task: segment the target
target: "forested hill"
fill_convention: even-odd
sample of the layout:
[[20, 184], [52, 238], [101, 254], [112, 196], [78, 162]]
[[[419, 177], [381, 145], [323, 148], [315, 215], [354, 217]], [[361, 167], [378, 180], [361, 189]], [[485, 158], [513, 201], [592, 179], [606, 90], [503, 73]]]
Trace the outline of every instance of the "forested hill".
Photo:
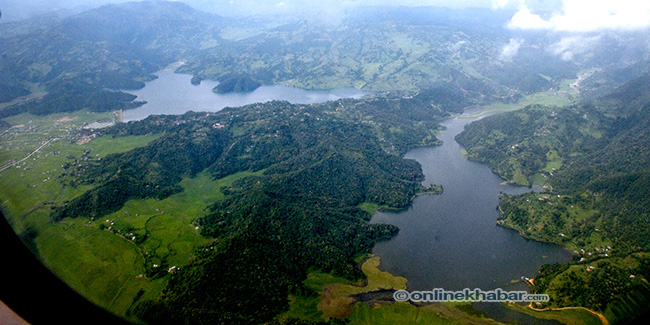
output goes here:
[[3, 53], [0, 68], [3, 78], [12, 79], [17, 82], [43, 83], [48, 88], [63, 81], [75, 80], [103, 88], [120, 89], [136, 89], [144, 86], [143, 82], [152, 78], [150, 74], [179, 59], [181, 54], [199, 46], [203, 34], [224, 22], [220, 17], [197, 11], [180, 2], [155, 2], [137, 2], [115, 5], [109, 5], [68, 17], [38, 23], [33, 21], [0, 24]]
[[[70, 111], [88, 108], [94, 111], [108, 110], [103, 105], [115, 109], [136, 107], [129, 95], [106, 89], [136, 89], [144, 87], [144, 82], [155, 78], [153, 73], [180, 59], [185, 53], [199, 47], [204, 33], [222, 24], [224, 20], [218, 16], [197, 11], [180, 2], [136, 2], [106, 6], [64, 18], [34, 19], [23, 22], [0, 24], [0, 43], [2, 47], [2, 56], [0, 60], [0, 101], [7, 102], [32, 93], [29, 101], [23, 101], [0, 111], [0, 116], [4, 117], [23, 112], [42, 114]], [[61, 93], [62, 84], [66, 84], [67, 90]]]
[[[645, 49], [634, 48], [645, 35], [631, 34], [601, 37], [608, 51], [595, 50], [589, 57], [567, 61], [545, 49], [560, 40], [542, 35], [527, 35], [528, 40], [518, 45], [517, 56], [503, 55], [504, 47], [521, 36], [505, 28], [508, 15], [496, 15], [489, 9], [455, 10], [431, 7], [421, 8], [365, 8], [341, 17], [338, 23], [330, 24], [293, 17], [276, 17], [226, 18], [202, 12], [177, 2], [144, 2], [109, 5], [71, 16], [0, 24], [0, 44], [3, 50], [0, 62], [0, 101], [7, 103], [2, 116], [25, 112], [43, 114], [89, 107], [98, 110], [96, 102], [85, 103], [74, 97], [62, 98], [57, 93], [60, 84], [74, 85], [81, 92], [88, 92], [90, 98], [119, 97], [106, 89], [137, 89], [156, 76], [151, 74], [177, 61], [177, 71], [192, 74], [194, 83], [207, 78], [228, 83], [233, 76], [245, 76], [259, 84], [282, 84], [310, 89], [326, 89], [350, 87], [373, 91], [400, 91], [414, 93], [421, 90], [449, 89], [453, 92], [462, 92], [472, 105], [501, 101], [508, 102], [527, 94], [559, 88], [563, 80], [574, 78], [585, 69], [599, 69], [592, 86], [615, 83], [606, 72], [619, 71], [643, 60], [643, 55], [620, 61], [610, 60], [628, 53], [644, 53]], [[633, 69], [627, 73], [620, 73], [616, 82], [624, 82], [643, 69]], [[127, 108], [134, 104], [120, 97], [116, 106]], [[61, 104], [60, 98], [73, 103], [70, 107]]]
[[362, 202], [403, 208], [422, 187], [423, 176], [418, 162], [400, 158], [411, 147], [436, 144], [437, 119], [448, 114], [435, 108], [419, 96], [408, 99], [343, 100], [317, 105], [293, 105], [286, 102], [273, 102], [229, 109], [216, 113], [189, 113], [179, 116], [153, 116], [141, 121], [118, 125], [105, 132], [117, 136], [163, 133], [161, 137], [146, 146], [125, 153], [108, 156], [101, 161], [65, 166], [72, 184], [92, 184], [93, 189], [53, 211], [54, 220], [73, 217], [98, 217], [117, 210], [129, 199], [150, 197], [163, 198], [182, 189], [177, 185], [182, 177], [191, 177], [206, 168], [217, 179], [243, 171], [263, 171], [262, 175], [247, 177], [222, 190], [227, 197], [208, 208], [208, 214], [198, 221], [202, 234], [218, 239], [209, 248], [199, 250], [196, 260], [173, 275], [165, 294], [157, 300], [142, 303], [138, 316], [153, 323], [211, 323], [234, 322], [255, 323], [268, 321], [287, 307], [287, 294], [300, 288], [308, 270], [321, 270], [354, 279], [361, 275], [352, 258], [370, 251], [377, 239], [388, 238], [398, 232], [395, 226], [368, 223], [371, 215], [358, 207]]
[[[610, 320], [622, 320], [635, 315], [646, 308], [650, 299], [650, 289], [640, 278], [650, 279], [649, 265], [650, 239], [650, 112], [649, 81], [650, 75], [646, 75], [628, 83], [606, 96], [572, 107], [556, 107], [532, 106], [516, 112], [489, 117], [468, 126], [456, 139], [467, 148], [468, 157], [488, 163], [494, 171], [511, 182], [521, 183], [536, 182], [546, 186], [548, 193], [503, 197], [500, 206], [502, 217], [501, 224], [518, 230], [524, 235], [535, 239], [563, 244], [574, 250], [576, 266], [569, 268], [543, 268], [536, 282], [554, 298], [553, 304], [562, 306], [581, 305], [605, 312]], [[606, 285], [599, 282], [605, 277], [612, 279]], [[585, 266], [597, 267], [585, 272]]]
[[[629, 82], [607, 95], [570, 107], [554, 107], [533, 105], [517, 112], [492, 116], [467, 126], [464, 132], [457, 136], [457, 141], [466, 147], [469, 157], [490, 164], [491, 168], [510, 182], [527, 185], [534, 181], [552, 186], [556, 189], [582, 188], [600, 178], [612, 173], [631, 173], [647, 167], [650, 158], [646, 152], [649, 148], [643, 140], [650, 117], [650, 73]], [[600, 172], [592, 172], [597, 167]], [[614, 160], [618, 166], [614, 169]]]

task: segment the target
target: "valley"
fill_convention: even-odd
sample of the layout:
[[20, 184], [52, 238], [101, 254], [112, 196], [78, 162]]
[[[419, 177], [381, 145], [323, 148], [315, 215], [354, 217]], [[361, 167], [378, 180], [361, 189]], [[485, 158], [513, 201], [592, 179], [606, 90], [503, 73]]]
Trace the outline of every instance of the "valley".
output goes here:
[[[604, 316], [611, 323], [626, 322], [642, 315], [650, 304], [648, 228], [648, 90], [647, 30], [603, 31], [598, 37], [584, 38], [593, 48], [564, 48], [575, 39], [549, 31], [523, 31], [507, 27], [513, 12], [490, 9], [427, 7], [369, 7], [347, 13], [334, 24], [292, 16], [222, 16], [197, 10], [181, 2], [141, 2], [108, 5], [74, 14], [0, 23], [0, 209], [19, 238], [56, 276], [93, 303], [132, 323], [270, 323], [279, 324], [409, 322], [463, 324], [508, 322], [511, 315], [526, 322], [599, 323], [598, 318], [586, 311], [563, 308], [586, 308]], [[521, 306], [484, 307], [468, 303], [405, 304], [392, 300], [394, 289], [429, 290], [432, 284], [454, 289], [471, 286], [520, 288], [519, 275], [535, 279], [530, 291], [549, 294], [551, 301], [534, 307], [554, 311], [541, 313]], [[482, 237], [488, 247], [469, 244]], [[482, 274], [461, 271], [489, 267]]]

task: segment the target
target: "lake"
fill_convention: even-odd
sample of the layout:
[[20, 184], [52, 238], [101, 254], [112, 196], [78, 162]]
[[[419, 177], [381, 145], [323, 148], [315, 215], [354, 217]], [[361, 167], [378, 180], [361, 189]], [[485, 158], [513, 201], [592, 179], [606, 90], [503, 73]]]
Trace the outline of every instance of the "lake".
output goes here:
[[200, 85], [193, 85], [189, 82], [193, 76], [186, 74], [176, 74], [169, 68], [156, 73], [158, 78], [147, 83], [144, 88], [137, 90], [127, 90], [126, 92], [136, 95], [138, 101], [147, 101], [147, 104], [137, 108], [123, 111], [123, 121], [140, 120], [155, 114], [171, 114], [175, 115], [182, 114], [188, 111], [204, 111], [215, 112], [227, 107], [237, 107], [260, 102], [266, 102], [274, 100], [285, 100], [295, 104], [308, 104], [324, 102], [344, 98], [360, 98], [368, 93], [352, 88], [343, 88], [327, 90], [308, 90], [278, 85], [264, 85], [252, 92], [240, 93], [219, 94], [212, 92], [213, 88], [218, 85], [218, 81], [203, 80]]
[[[441, 124], [447, 128], [439, 137], [444, 142], [442, 146], [415, 149], [406, 154], [405, 158], [417, 160], [421, 165], [426, 178], [423, 185], [436, 184], [444, 185], [443, 195], [426, 195], [416, 197], [409, 208], [401, 211], [386, 211], [376, 213], [370, 222], [394, 224], [400, 228], [399, 234], [389, 241], [377, 243], [372, 253], [381, 257], [381, 269], [407, 278], [409, 290], [430, 290], [434, 288], [457, 290], [467, 288], [489, 290], [499, 287], [520, 290], [528, 289], [522, 283], [510, 285], [511, 280], [518, 280], [521, 276], [534, 277], [541, 264], [568, 261], [569, 252], [559, 246], [523, 239], [517, 232], [496, 225], [498, 197], [499, 193], [519, 194], [532, 190], [525, 187], [500, 185], [503, 180], [491, 171], [486, 165], [469, 161], [461, 156], [462, 147], [453, 139], [471, 119], [448, 119]], [[251, 93], [216, 94], [211, 91], [219, 82], [206, 80], [199, 85], [190, 85], [191, 76], [163, 69], [157, 73], [158, 79], [148, 82], [144, 88], [129, 92], [148, 102], [141, 107], [123, 112], [124, 121], [139, 120], [153, 114], [182, 114], [188, 111], [218, 111], [226, 107], [236, 107], [258, 102], [284, 100], [299, 104], [317, 103], [344, 98], [360, 98], [367, 93], [353, 88], [326, 90], [307, 90], [277, 85], [260, 87]], [[506, 309], [500, 304], [475, 304], [475, 306], [497, 320], [526, 322], [547, 323]]]
[[406, 154], [405, 158], [414, 159], [421, 164], [425, 177], [424, 185], [439, 184], [445, 189], [443, 195], [425, 195], [416, 197], [407, 209], [400, 211], [379, 211], [373, 217], [371, 222], [394, 224], [400, 228], [399, 234], [390, 240], [376, 244], [373, 253], [381, 258], [381, 269], [408, 279], [409, 290], [431, 290], [435, 288], [454, 290], [479, 288], [483, 290], [489, 290], [508, 285], [513, 280], [518, 280], [521, 276], [534, 277], [539, 267], [547, 263], [568, 261], [570, 252], [559, 246], [525, 239], [516, 232], [496, 225], [498, 197], [499, 193], [518, 194], [531, 191], [530, 188], [500, 184], [504, 181], [483, 164], [470, 161], [461, 156], [462, 147], [453, 139], [471, 119], [451, 119], [440, 123], [447, 128], [439, 137], [443, 142], [443, 146], [414, 149]]

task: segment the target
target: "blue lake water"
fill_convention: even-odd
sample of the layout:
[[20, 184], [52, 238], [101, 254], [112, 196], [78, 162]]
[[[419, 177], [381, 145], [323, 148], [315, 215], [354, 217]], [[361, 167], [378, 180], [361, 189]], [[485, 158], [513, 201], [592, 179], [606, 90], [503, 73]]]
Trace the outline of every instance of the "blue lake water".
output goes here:
[[204, 111], [215, 112], [227, 107], [237, 107], [260, 102], [266, 102], [274, 100], [285, 100], [295, 104], [308, 104], [324, 102], [344, 98], [360, 98], [368, 93], [352, 88], [343, 88], [327, 90], [308, 90], [278, 85], [265, 85], [251, 92], [239, 93], [219, 94], [212, 92], [213, 88], [218, 85], [217, 81], [203, 80], [200, 85], [193, 85], [189, 82], [193, 76], [186, 74], [177, 74], [168, 69], [157, 72], [158, 79], [146, 83], [144, 88], [137, 90], [125, 91], [138, 96], [136, 100], [148, 102], [139, 108], [123, 111], [123, 121], [139, 120], [154, 114], [182, 114], [188, 111]]
[[426, 177], [424, 184], [441, 184], [444, 189], [443, 195], [428, 195], [416, 197], [409, 208], [402, 211], [378, 212], [372, 218], [372, 223], [391, 223], [401, 228], [399, 234], [390, 240], [378, 243], [372, 252], [381, 258], [381, 269], [407, 278], [409, 290], [430, 290], [434, 288], [453, 290], [480, 288], [486, 290], [503, 287], [522, 276], [534, 277], [541, 264], [568, 261], [569, 252], [560, 246], [523, 239], [517, 232], [496, 225], [498, 197], [499, 193], [517, 194], [527, 192], [530, 188], [500, 184], [504, 181], [491, 171], [486, 165], [469, 161], [462, 156], [462, 147], [453, 139], [471, 121], [467, 119], [450, 119], [441, 124], [447, 128], [439, 137], [445, 144], [437, 147], [418, 148], [407, 153], [404, 157], [419, 161]]

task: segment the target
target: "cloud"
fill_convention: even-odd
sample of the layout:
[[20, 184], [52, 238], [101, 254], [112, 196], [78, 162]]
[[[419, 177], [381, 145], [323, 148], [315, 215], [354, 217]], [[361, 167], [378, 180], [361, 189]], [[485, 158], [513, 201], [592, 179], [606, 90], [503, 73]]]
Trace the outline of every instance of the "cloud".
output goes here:
[[492, 8], [495, 9], [501, 9], [507, 6], [511, 1], [509, 0], [493, 0], [492, 3]]
[[559, 41], [550, 45], [548, 50], [555, 55], [559, 55], [561, 59], [565, 61], [569, 61], [573, 59], [575, 55], [587, 52], [595, 45], [601, 40], [601, 36], [584, 37], [582, 36], [572, 36], [568, 37], [564, 37]]
[[524, 42], [524, 40], [511, 38], [508, 44], [506, 44], [503, 48], [500, 56], [500, 60], [504, 60], [507, 61], [512, 60], [513, 57], [518, 54], [519, 49]]
[[532, 13], [526, 5], [522, 3], [519, 8], [519, 10], [512, 18], [507, 27], [518, 29], [548, 29], [552, 27], [551, 22], [544, 20], [541, 16]]
[[562, 0], [562, 9], [546, 20], [537, 14], [532, 13], [526, 5], [525, 0], [521, 0], [519, 10], [512, 18], [508, 26], [515, 29], [545, 29], [557, 31], [586, 32], [609, 29], [622, 30], [637, 30], [646, 28], [650, 26], [650, 1], [628, 0], [618, 0], [614, 1], [604, 0]]

